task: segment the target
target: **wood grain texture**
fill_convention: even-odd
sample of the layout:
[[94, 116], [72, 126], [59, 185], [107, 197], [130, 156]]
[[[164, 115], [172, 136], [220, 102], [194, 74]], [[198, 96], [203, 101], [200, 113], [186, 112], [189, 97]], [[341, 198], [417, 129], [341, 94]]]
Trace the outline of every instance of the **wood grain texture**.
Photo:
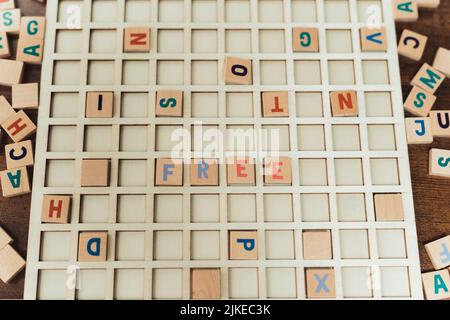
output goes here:
[[[428, 177], [428, 164], [429, 148], [435, 148], [450, 149], [450, 139], [437, 138], [432, 145], [414, 145], [409, 148], [419, 244], [422, 268], [423, 271], [431, 271], [433, 268], [424, 248], [424, 244], [450, 234], [450, 185], [449, 180]], [[450, 44], [450, 1], [442, 1], [438, 10], [420, 10], [420, 19], [414, 23], [397, 23], [397, 30], [398, 38], [405, 27], [429, 37], [426, 50], [420, 62], [415, 62], [406, 58], [400, 57], [404, 99], [411, 90], [409, 83], [424, 62], [432, 64], [437, 48]], [[14, 248], [25, 258], [26, 252], [30, 204], [30, 194], [12, 199], [0, 198], [0, 223], [14, 240]], [[23, 297], [24, 273], [23, 271], [7, 285], [0, 282], [0, 299], [19, 299]], [[436, 93], [437, 99], [434, 109], [440, 110], [450, 109], [450, 80], [447, 79]], [[23, 15], [45, 15], [45, 6], [37, 1], [23, 0], [16, 0], [16, 4], [22, 9]], [[37, 82], [40, 78], [40, 66], [34, 66], [26, 65], [23, 82]], [[0, 86], [0, 95], [5, 95], [11, 102], [11, 88]], [[0, 147], [0, 170], [5, 169], [4, 147]], [[11, 50], [15, 56], [17, 42], [17, 36], [12, 36], [10, 40]], [[32, 120], [36, 121], [36, 111], [26, 111]], [[0, 145], [12, 142], [4, 134]]]

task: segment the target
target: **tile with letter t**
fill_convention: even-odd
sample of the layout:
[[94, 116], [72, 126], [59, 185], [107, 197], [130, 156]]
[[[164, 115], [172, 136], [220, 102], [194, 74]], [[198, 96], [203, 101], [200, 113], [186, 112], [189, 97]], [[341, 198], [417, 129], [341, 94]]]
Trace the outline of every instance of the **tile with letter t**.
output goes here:
[[265, 185], [292, 185], [292, 168], [291, 159], [288, 157], [269, 157], [264, 159], [264, 181]]
[[219, 167], [217, 159], [193, 159], [190, 165], [190, 186], [219, 186]]
[[450, 266], [450, 235], [447, 236], [429, 243], [425, 244], [425, 248], [435, 269], [438, 270]]
[[240, 84], [245, 85], [252, 84], [252, 61], [249, 59], [243, 59], [235, 57], [226, 57], [225, 62], [224, 68], [225, 76], [224, 74], [226, 84]]
[[113, 110], [114, 96], [113, 92], [88, 92], [86, 98], [86, 118], [112, 118], [113, 114]]
[[439, 300], [450, 299], [450, 275], [448, 269], [443, 269], [443, 270], [425, 273], [422, 274], [422, 279], [425, 296], [427, 300]]
[[48, 223], [54, 223], [61, 224], [68, 223], [69, 219], [71, 198], [70, 196], [60, 195], [43, 195], [43, 202], [41, 212], [41, 222]]
[[162, 159], [156, 159], [155, 180], [155, 186], [183, 186], [183, 163], [181, 159], [160, 158]]
[[44, 40], [40, 39], [25, 37], [20, 37], [17, 46], [17, 55], [16, 60], [31, 64], [41, 64], [43, 59], [44, 45]]
[[19, 196], [25, 194], [30, 193], [30, 186], [27, 169], [26, 167], [21, 167], [19, 168], [2, 171], [0, 173], [0, 180], [2, 188], [3, 195], [5, 198]]
[[328, 268], [307, 268], [306, 271], [306, 286], [307, 298], [317, 298], [321, 299], [326, 298], [336, 298], [335, 287], [335, 280], [334, 269]]
[[336, 91], [330, 93], [332, 113], [333, 117], [344, 116], [359, 116], [359, 108], [358, 106], [357, 95], [355, 91]]
[[419, 118], [415, 117], [413, 118], [406, 118], [405, 121], [406, 132], [407, 140], [408, 144], [431, 144], [433, 141], [433, 137], [430, 118], [424, 118], [426, 117]]
[[275, 91], [273, 92], [262, 92], [263, 117], [288, 117], [289, 115], [288, 92], [282, 91]]
[[450, 137], [450, 111], [431, 111], [430, 113], [431, 125], [431, 130], [434, 137]]
[[14, 169], [20, 167], [32, 166], [34, 163], [33, 151], [32, 144], [31, 140], [27, 140], [22, 142], [11, 144], [5, 146], [5, 155], [6, 159], [7, 169]]
[[80, 232], [79, 236], [78, 255], [78, 261], [83, 262], [97, 262], [106, 261], [107, 257], [107, 248], [108, 232]]
[[420, 117], [424, 117], [428, 115], [436, 100], [436, 96], [418, 87], [414, 86], [404, 103], [404, 108], [412, 114]]
[[257, 231], [230, 231], [229, 236], [229, 252], [230, 260], [258, 260], [258, 246]]
[[319, 48], [318, 29], [316, 28], [305, 28], [297, 27], [293, 28], [292, 37], [293, 42], [292, 46], [294, 52], [318, 52]]
[[242, 158], [236, 157], [238, 158], [232, 158], [228, 159], [227, 164], [227, 181], [228, 185], [255, 185], [255, 167], [254, 160], [250, 158], [244, 157], [246, 158]]
[[450, 150], [436, 149], [431, 149], [429, 155], [429, 175], [433, 176], [440, 177], [450, 178]]
[[221, 278], [220, 269], [191, 269], [191, 299], [203, 299], [201, 300], [210, 299], [221, 299]]
[[155, 111], [156, 117], [183, 117], [183, 92], [179, 90], [161, 90], [157, 92]]

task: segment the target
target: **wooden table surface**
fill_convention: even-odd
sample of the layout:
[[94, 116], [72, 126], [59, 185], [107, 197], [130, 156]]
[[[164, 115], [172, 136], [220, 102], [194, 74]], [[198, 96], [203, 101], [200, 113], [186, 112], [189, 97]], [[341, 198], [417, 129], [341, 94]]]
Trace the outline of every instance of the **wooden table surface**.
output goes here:
[[[450, 180], [432, 178], [428, 177], [428, 152], [431, 147], [436, 148], [450, 149], [450, 139], [436, 139], [432, 145], [416, 146], [409, 147], [415, 208], [422, 270], [427, 271], [432, 270], [432, 265], [424, 249], [424, 244], [450, 233]], [[412, 30], [430, 36], [422, 62], [432, 63], [436, 50], [441, 46], [450, 47], [450, 1], [443, 0], [438, 10], [421, 10], [419, 22], [397, 24], [397, 31], [398, 37], [404, 28], [408, 28]], [[0, 224], [14, 239], [14, 246], [24, 257], [26, 256], [30, 202], [31, 195], [26, 195], [10, 199], [0, 198]], [[0, 299], [19, 299], [23, 297], [24, 271], [6, 286], [0, 280]], [[408, 94], [411, 88], [409, 83], [422, 64], [400, 57], [404, 98]], [[45, 6], [36, 1], [26, 0], [16, 0], [16, 5], [22, 9], [22, 15], [45, 15]], [[434, 109], [450, 109], [450, 80], [447, 79], [437, 92], [437, 101]], [[40, 78], [40, 67], [27, 65], [23, 82], [37, 82]], [[5, 169], [4, 148], [0, 147], [0, 171]], [[10, 88], [0, 87], [0, 94], [10, 99]], [[1, 146], [10, 142], [4, 134], [1, 142]], [[10, 42], [14, 51], [16, 47], [17, 39], [13, 38]], [[36, 113], [30, 113], [31, 119], [36, 120]]]

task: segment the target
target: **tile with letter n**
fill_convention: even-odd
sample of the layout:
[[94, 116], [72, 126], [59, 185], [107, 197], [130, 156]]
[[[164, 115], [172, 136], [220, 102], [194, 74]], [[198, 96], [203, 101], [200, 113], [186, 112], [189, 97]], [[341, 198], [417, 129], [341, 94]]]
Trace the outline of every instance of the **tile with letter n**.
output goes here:
[[124, 39], [124, 53], [139, 52], [150, 52], [150, 29], [146, 27], [127, 27], [124, 31], [125, 34]]
[[420, 68], [420, 69], [411, 82], [411, 85], [419, 87], [433, 95], [440, 86], [445, 79], [445, 75], [440, 72], [426, 63]]

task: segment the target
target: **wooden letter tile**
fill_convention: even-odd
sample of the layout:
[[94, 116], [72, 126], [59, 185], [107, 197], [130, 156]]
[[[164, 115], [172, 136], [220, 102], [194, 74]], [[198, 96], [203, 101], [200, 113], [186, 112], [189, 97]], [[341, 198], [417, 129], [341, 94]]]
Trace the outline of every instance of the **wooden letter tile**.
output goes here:
[[28, 177], [28, 173], [26, 167], [23, 167], [14, 169], [2, 171], [0, 173], [0, 179], [4, 198], [11, 197], [19, 196], [25, 194], [30, 193], [30, 186]]
[[258, 260], [258, 244], [257, 231], [230, 231], [229, 236], [229, 250], [230, 260]]
[[14, 0], [1, 0], [0, 3], [0, 10], [14, 9], [15, 8], [15, 4]]
[[277, 157], [271, 158], [269, 157], [264, 159], [264, 183], [267, 185], [291, 185], [292, 181], [292, 172], [291, 159], [288, 157], [281, 157], [275, 158]]
[[332, 245], [331, 234], [330, 230], [316, 230], [312, 231], [303, 231], [303, 256], [305, 260], [328, 260], [332, 259]]
[[44, 40], [35, 38], [24, 37], [20, 37], [18, 42], [17, 51], [17, 55], [16, 60], [31, 64], [42, 64], [43, 54]]
[[422, 279], [425, 296], [427, 300], [442, 300], [450, 298], [450, 275], [448, 269], [443, 270], [425, 273], [422, 274]]
[[124, 38], [124, 52], [128, 53], [131, 52], [150, 52], [150, 29], [146, 27], [129, 27], [124, 30], [125, 33]]
[[113, 92], [88, 92], [86, 99], [86, 118], [113, 118], [113, 106], [114, 96]]
[[80, 232], [79, 236], [78, 257], [78, 261], [99, 262], [106, 261], [107, 257], [107, 248], [108, 232]]
[[6, 159], [7, 169], [13, 169], [21, 167], [32, 166], [34, 163], [33, 151], [32, 144], [31, 140], [27, 140], [22, 142], [11, 144], [5, 146], [5, 155]]
[[297, 27], [293, 29], [293, 52], [319, 52], [319, 47], [318, 28], [303, 28]]
[[365, 27], [360, 28], [361, 46], [361, 50], [366, 52], [379, 51], [383, 52], [387, 51], [387, 40], [386, 31], [385, 27], [375, 28]]
[[25, 261], [9, 244], [7, 246], [0, 250], [0, 278], [3, 282], [7, 283], [15, 277], [25, 266]]
[[45, 17], [38, 17], [26, 16], [21, 19], [20, 37], [25, 37], [44, 40], [43, 39], [45, 38], [45, 33], [46, 21]]
[[405, 29], [402, 34], [399, 42], [398, 49], [398, 53], [401, 55], [416, 61], [422, 60], [421, 59], [427, 43], [428, 37], [412, 31], [407, 29]]
[[20, 61], [16, 61], [3, 59], [0, 59], [0, 85], [9, 86], [20, 83], [22, 79], [24, 63]]
[[430, 118], [406, 118], [405, 121], [406, 132], [407, 140], [408, 144], [431, 144], [433, 141], [433, 137]]
[[191, 269], [191, 299], [221, 299], [221, 278], [220, 269]]
[[190, 186], [219, 186], [219, 178], [218, 161], [215, 159], [193, 159], [190, 165]]
[[407, 98], [404, 104], [404, 108], [412, 114], [420, 117], [424, 117], [428, 115], [436, 100], [436, 96], [418, 87], [414, 86]]
[[81, 178], [81, 187], [107, 187], [109, 184], [109, 160], [105, 159], [82, 159]]
[[178, 90], [161, 90], [157, 92], [155, 111], [156, 116], [167, 117], [183, 117], [183, 92]]
[[450, 150], [436, 149], [431, 149], [429, 155], [429, 173], [431, 176], [442, 177], [450, 178]]
[[7, 100], [6, 100], [4, 96], [0, 96], [0, 125], [4, 123], [7, 120], [15, 115], [15, 111], [14, 110]]
[[288, 92], [282, 91], [277, 91], [275, 92], [262, 92], [263, 117], [288, 117], [289, 113]]
[[19, 9], [7, 9], [9, 10], [0, 11], [0, 31], [3, 31], [14, 34], [18, 34], [20, 30], [21, 18], [21, 10]]
[[374, 194], [374, 203], [375, 209], [376, 221], [404, 221], [404, 214], [403, 199], [402, 194]]
[[306, 270], [306, 284], [307, 298], [335, 298], [336, 295], [335, 290], [335, 281], [334, 270], [329, 268], [310, 268]]
[[183, 163], [181, 159], [171, 159], [167, 158], [165, 159], [157, 159], [156, 162], [155, 185], [158, 186], [183, 186]]
[[255, 165], [253, 159], [247, 158], [233, 158], [228, 160], [227, 167], [227, 179], [228, 185], [255, 185]]
[[0, 227], [0, 250], [2, 249], [13, 242], [13, 240], [1, 226]]
[[39, 83], [28, 83], [26, 84], [17, 84], [12, 86], [12, 107], [15, 109], [37, 109], [39, 105]]
[[393, 5], [393, 9], [395, 21], [404, 22], [413, 22], [418, 20], [419, 16], [418, 7], [416, 1], [417, 0], [392, 0]]
[[450, 77], [450, 50], [445, 48], [440, 47], [437, 51], [434, 59], [433, 66], [436, 69], [447, 76], [448, 77]]
[[357, 99], [357, 95], [355, 91], [337, 91], [335, 92], [331, 92], [330, 95], [331, 99], [332, 115], [336, 117], [341, 116], [359, 116], [359, 109]]
[[244, 59], [233, 57], [227, 57], [225, 60], [225, 67], [224, 65], [225, 73], [225, 84], [240, 84], [245, 85], [252, 84], [252, 60], [248, 59]]
[[11, 53], [10, 50], [7, 33], [3, 31], [0, 31], [0, 58], [9, 58]]
[[430, 115], [431, 123], [431, 130], [434, 137], [450, 137], [450, 111], [431, 111]]
[[438, 8], [440, 4], [440, 0], [416, 0], [417, 4], [419, 8], [424, 8], [431, 9]]
[[17, 143], [27, 138], [31, 135], [36, 132], [36, 126], [28, 117], [23, 110], [21, 110], [4, 122], [2, 124], [3, 129], [5, 130], [13, 141]]
[[448, 236], [426, 244], [425, 248], [429, 256], [434, 268], [437, 270], [450, 266], [450, 234]]
[[41, 222], [48, 223], [54, 223], [61, 224], [68, 223], [69, 219], [70, 208], [71, 198], [70, 196], [52, 195], [43, 195], [43, 202], [41, 214]]
[[418, 72], [411, 82], [411, 85], [419, 87], [433, 95], [445, 79], [445, 75], [443, 74], [426, 63], [425, 63]]

